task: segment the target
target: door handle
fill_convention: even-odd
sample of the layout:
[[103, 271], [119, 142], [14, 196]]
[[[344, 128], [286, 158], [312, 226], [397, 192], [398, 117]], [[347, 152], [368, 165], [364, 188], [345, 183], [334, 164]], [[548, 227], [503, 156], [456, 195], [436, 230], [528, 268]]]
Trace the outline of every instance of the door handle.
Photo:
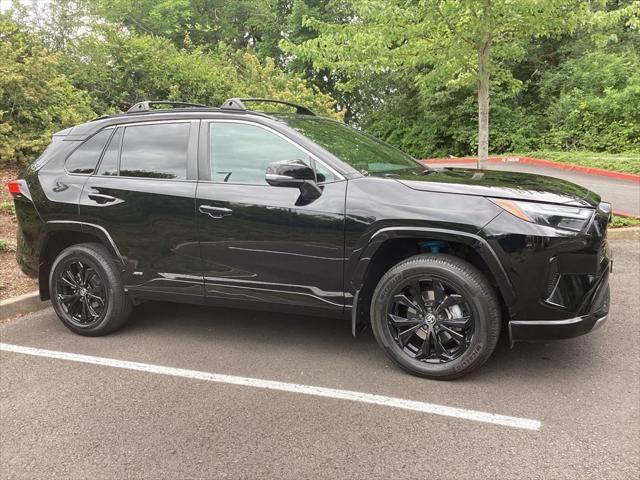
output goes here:
[[91, 193], [87, 195], [89, 196], [88, 197], [93, 200], [97, 203], [101, 204], [113, 202], [117, 199], [116, 198], [109, 195], [97, 193]]
[[199, 205], [199, 212], [210, 216], [211, 218], [218, 219], [232, 214], [232, 210], [228, 208], [220, 207], [216, 207], [208, 205]]

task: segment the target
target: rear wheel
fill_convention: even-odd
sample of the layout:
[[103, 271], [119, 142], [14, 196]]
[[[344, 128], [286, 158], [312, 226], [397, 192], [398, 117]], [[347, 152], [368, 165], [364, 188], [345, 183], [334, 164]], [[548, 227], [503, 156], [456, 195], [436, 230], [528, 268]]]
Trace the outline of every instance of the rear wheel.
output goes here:
[[101, 244], [86, 243], [71, 246], [62, 251], [56, 259], [51, 269], [49, 283], [53, 307], [63, 324], [76, 333], [87, 336], [98, 336], [107, 334], [121, 327], [126, 321], [131, 313], [132, 305], [125, 293], [120, 274], [114, 264], [109, 254]]
[[389, 270], [381, 279], [374, 293], [371, 308], [371, 318], [374, 335], [380, 346], [396, 363], [413, 374], [433, 379], [453, 379], [466, 374], [479, 367], [489, 358], [497, 343], [501, 326], [499, 305], [494, 290], [483, 275], [472, 265], [454, 256], [439, 254], [424, 254], [404, 260]]

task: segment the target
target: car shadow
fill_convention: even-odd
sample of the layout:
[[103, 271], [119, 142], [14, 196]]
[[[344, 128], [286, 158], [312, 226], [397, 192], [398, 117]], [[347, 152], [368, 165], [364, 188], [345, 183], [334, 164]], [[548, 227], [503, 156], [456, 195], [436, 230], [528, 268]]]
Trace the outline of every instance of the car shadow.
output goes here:
[[[406, 375], [387, 358], [378, 347], [369, 328], [355, 338], [351, 335], [350, 322], [341, 319], [215, 307], [208, 307], [160, 302], [147, 302], [135, 308], [132, 320], [117, 335], [151, 337], [157, 334], [178, 343], [198, 341], [203, 344], [226, 348], [231, 354], [238, 350], [262, 351], [265, 355], [286, 355], [296, 358], [296, 352], [321, 360], [325, 369], [332, 364], [337, 368], [347, 365], [358, 365], [359, 371], [368, 368], [376, 372], [384, 371], [384, 375]], [[601, 341], [589, 335], [559, 342], [543, 343], [520, 343], [511, 348], [506, 330], [503, 330], [498, 346], [489, 360], [481, 368], [457, 381], [464, 383], [482, 383], [506, 378], [545, 382], [580, 377], [587, 378], [593, 374], [597, 365], [593, 360], [594, 342]]]

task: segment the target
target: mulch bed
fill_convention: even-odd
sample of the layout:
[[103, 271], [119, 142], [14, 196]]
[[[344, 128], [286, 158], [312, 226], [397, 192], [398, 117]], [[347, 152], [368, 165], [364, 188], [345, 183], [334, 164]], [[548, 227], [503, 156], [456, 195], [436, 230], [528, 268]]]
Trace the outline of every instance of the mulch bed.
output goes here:
[[[4, 240], [8, 246], [8, 251], [0, 251], [0, 299], [4, 299], [28, 293], [37, 290], [37, 281], [23, 274], [17, 264], [15, 257], [16, 235], [17, 223], [15, 217], [3, 211], [0, 211], [0, 239]], [[14, 168], [3, 168], [0, 172], [0, 203], [13, 200], [6, 186], [8, 182], [18, 177], [18, 170]]]

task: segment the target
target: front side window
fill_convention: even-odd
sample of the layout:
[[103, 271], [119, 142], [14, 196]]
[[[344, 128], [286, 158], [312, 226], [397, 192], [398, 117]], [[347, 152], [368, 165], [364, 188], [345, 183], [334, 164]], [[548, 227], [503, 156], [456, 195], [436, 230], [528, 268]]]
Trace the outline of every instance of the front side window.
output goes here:
[[290, 142], [276, 134], [258, 126], [240, 123], [224, 122], [214, 122], [209, 125], [209, 155], [212, 180], [216, 182], [243, 184], [266, 185], [265, 174], [268, 165], [273, 162], [287, 160], [300, 160], [310, 166], [315, 166], [319, 183], [336, 180], [336, 176], [321, 164], [314, 162], [310, 156]]
[[113, 131], [114, 130], [102, 130], [86, 141], [67, 158], [65, 166], [69, 173], [82, 174], [92, 174], [94, 171], [102, 153]]
[[172, 179], [186, 179], [187, 169], [187, 151], [190, 127], [190, 123], [168, 123], [166, 124], [158, 124], [127, 126], [124, 130], [121, 152], [119, 172], [119, 176]]

